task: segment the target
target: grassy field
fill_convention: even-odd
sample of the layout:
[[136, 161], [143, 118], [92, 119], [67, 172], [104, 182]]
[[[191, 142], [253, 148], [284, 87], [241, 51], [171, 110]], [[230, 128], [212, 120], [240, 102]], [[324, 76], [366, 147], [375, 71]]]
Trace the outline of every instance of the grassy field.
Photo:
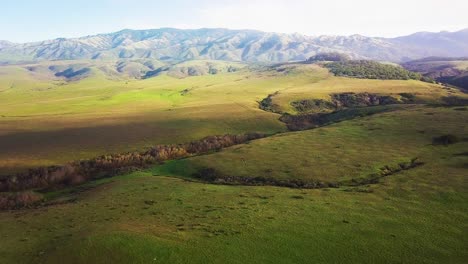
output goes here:
[[261, 74], [242, 72], [177, 79], [166, 75], [144, 80], [116, 80], [105, 78], [98, 74], [80, 81], [67, 83], [37, 82], [26, 70], [7, 67], [1, 70], [12, 80], [8, 85], [14, 88], [1, 88], [0, 101], [6, 102], [0, 105], [1, 118], [0, 127], [1, 165], [3, 171], [13, 168], [59, 163], [80, 158], [87, 158], [110, 152], [120, 152], [146, 148], [155, 144], [176, 143], [189, 141], [211, 135], [229, 133], [240, 133], [256, 131], [269, 133], [284, 131], [284, 125], [278, 121], [276, 115], [259, 110], [256, 101], [286, 84], [302, 84], [308, 81], [307, 75], [296, 79], [292, 76], [268, 76]]
[[290, 102], [302, 99], [319, 99], [330, 100], [330, 94], [348, 92], [361, 93], [368, 92], [385, 95], [397, 95], [401, 93], [411, 93], [421, 100], [430, 103], [439, 103], [442, 96], [465, 96], [456, 89], [449, 88], [443, 89], [438, 85], [412, 80], [379, 80], [359, 79], [330, 76], [326, 70], [316, 65], [309, 65], [321, 77], [315, 82], [287, 88], [278, 92], [273, 98], [273, 103], [279, 105], [279, 111], [296, 114], [296, 112], [290, 104]]
[[[280, 115], [259, 109], [259, 101], [273, 93], [272, 102], [283, 112], [295, 114], [291, 101], [306, 99], [330, 99], [330, 94], [349, 92], [397, 96], [401, 93], [411, 93], [424, 102], [437, 104], [446, 96], [468, 97], [457, 90], [418, 81], [389, 81], [340, 78], [330, 75], [327, 70], [316, 65], [289, 65], [274, 67], [245, 68], [229, 73], [178, 78], [165, 74], [150, 79], [131, 79], [105, 72], [102, 65], [90, 68], [85, 78], [72, 80], [51, 79], [48, 65], [0, 66], [0, 172], [6, 173], [29, 167], [52, 164], [109, 153], [141, 149], [156, 144], [185, 142], [210, 135], [247, 132], [282, 133], [210, 154], [177, 160], [132, 173], [59, 190], [41, 191], [47, 199], [42, 207], [0, 212], [0, 263], [465, 263], [468, 256], [468, 180], [468, 112], [467, 106], [448, 107], [419, 105], [400, 105], [391, 111], [345, 121], [306, 131], [286, 132], [286, 126], [278, 120]], [[215, 185], [199, 181], [192, 176], [206, 167], [231, 178], [265, 177], [280, 180], [299, 180], [338, 183], [338, 188], [305, 189], [270, 186]], [[385, 166], [396, 167], [415, 158], [424, 164], [380, 178], [373, 184], [353, 184], [352, 179], [363, 180], [380, 173]], [[450, 134], [458, 142], [448, 145], [433, 145], [433, 139]], [[185, 72], [185, 67], [199, 66], [200, 62], [180, 64], [176, 76]]]
[[441, 148], [432, 146], [432, 138], [443, 135], [452, 134], [461, 139], [468, 137], [468, 115], [466, 111], [459, 111], [452, 108], [442, 108], [411, 106], [406, 109], [353, 120], [311, 130], [281, 134], [258, 140], [247, 145], [235, 146], [218, 153], [170, 162], [156, 169], [161, 170], [160, 174], [179, 175], [189, 177], [202, 168], [212, 168], [223, 175], [235, 177], [246, 177], [257, 176], [284, 179], [298, 179], [318, 181], [346, 182], [352, 179], [366, 178], [369, 174], [379, 173], [379, 169], [387, 165], [391, 167], [410, 160], [416, 158], [423, 162], [437, 162], [432, 156]]
[[[0, 263], [266, 263], [465, 263], [468, 256], [467, 164], [468, 112], [466, 108], [418, 107], [347, 121], [318, 129], [283, 134], [226, 149], [217, 153], [171, 162], [143, 171], [90, 183], [84, 186], [47, 194], [53, 206], [0, 213]], [[384, 165], [391, 164], [418, 156], [426, 164], [384, 178], [377, 184], [361, 186], [307, 190], [265, 186], [230, 186], [206, 184], [190, 180], [188, 173], [198, 166], [208, 166], [233, 175], [263, 175], [267, 169], [273, 177], [297, 177], [341, 180], [350, 177], [366, 175]], [[462, 141], [448, 146], [432, 146], [432, 138], [444, 134], [455, 134]]]
[[[316, 65], [289, 65], [283, 69], [259, 67], [252, 71], [239, 64], [234, 64], [240, 70], [230, 73], [224, 72], [214, 75], [197, 76], [185, 78], [175, 78], [164, 74], [150, 79], [132, 79], [107, 73], [105, 64], [91, 67], [87, 78], [68, 81], [51, 77], [47, 62], [38, 65], [14, 66], [0, 66], [0, 149], [0, 174], [6, 174], [31, 167], [58, 164], [73, 160], [88, 158], [107, 153], [116, 153], [147, 148], [155, 144], [180, 143], [217, 134], [254, 132], [273, 133], [286, 131], [285, 125], [278, 120], [279, 115], [258, 109], [258, 102], [269, 94], [280, 92], [273, 100], [286, 112], [294, 112], [289, 103], [295, 99], [328, 98], [331, 92], [356, 92], [369, 91], [379, 93], [390, 93], [411, 92], [429, 100], [437, 101], [442, 96], [461, 94], [455, 90], [443, 89], [439, 86], [415, 81], [387, 81], [338, 78], [330, 75], [327, 70]], [[181, 64], [180, 68], [204, 64], [209, 62], [191, 62]], [[53, 62], [56, 67], [65, 67], [67, 62]], [[86, 65], [84, 61], [76, 61], [72, 65]]]

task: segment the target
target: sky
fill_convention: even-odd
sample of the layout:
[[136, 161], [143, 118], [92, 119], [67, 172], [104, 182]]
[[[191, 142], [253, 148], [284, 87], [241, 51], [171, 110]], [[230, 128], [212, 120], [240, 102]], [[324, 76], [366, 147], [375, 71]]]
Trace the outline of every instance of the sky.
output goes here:
[[271, 32], [298, 33], [309, 35], [346, 35], [359, 34], [367, 36], [392, 37], [406, 35], [421, 31], [439, 32], [444, 30], [453, 31], [468, 28], [468, 0], [387, 0], [383, 1], [373, 0], [239, 0], [232, 1], [224, 0], [163, 0], [81, 0], [69, 1], [47, 0], [5, 0], [0, 3], [0, 39], [16, 42], [26, 42], [65, 37], [74, 37], [113, 32], [123, 29], [143, 29], [167, 27], [182, 28], [211, 28], [254, 29]]

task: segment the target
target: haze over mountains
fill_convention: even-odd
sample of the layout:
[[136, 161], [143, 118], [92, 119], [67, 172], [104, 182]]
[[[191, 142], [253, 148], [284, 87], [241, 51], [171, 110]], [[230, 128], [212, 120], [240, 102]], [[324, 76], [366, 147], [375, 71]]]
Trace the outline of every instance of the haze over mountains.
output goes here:
[[177, 61], [199, 59], [253, 62], [279, 62], [304, 60], [320, 52], [340, 52], [348, 54], [353, 58], [400, 62], [431, 56], [468, 56], [468, 29], [455, 32], [442, 32], [436, 33], [422, 32], [403, 37], [391, 38], [368, 37], [359, 35], [345, 36], [308, 36], [297, 34], [270, 33], [252, 30], [206, 29], [186, 30], [167, 28], [146, 30], [124, 30], [113, 33], [67, 39], [61, 38], [39, 42], [16, 44], [6, 41], [0, 41], [0, 62], [10, 62], [44, 60], [101, 59], [148, 59]]

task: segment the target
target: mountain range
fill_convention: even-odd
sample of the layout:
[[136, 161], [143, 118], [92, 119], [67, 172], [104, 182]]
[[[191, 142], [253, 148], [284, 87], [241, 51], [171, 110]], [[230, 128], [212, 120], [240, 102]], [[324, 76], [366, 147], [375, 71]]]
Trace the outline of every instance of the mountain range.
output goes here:
[[166, 61], [182, 61], [198, 59], [252, 62], [280, 62], [304, 60], [318, 53], [325, 52], [339, 52], [348, 54], [351, 58], [360, 59], [368, 59], [397, 62], [402, 62], [430, 56], [468, 56], [468, 29], [455, 32], [440, 32], [436, 33], [424, 32], [417, 33], [407, 36], [392, 38], [368, 37], [360, 35], [342, 36], [308, 36], [296, 33], [292, 34], [274, 33], [251, 30], [205, 29], [194, 29], [188, 30], [168, 28], [144, 30], [123, 30], [119, 32], [74, 38], [60, 38], [38, 42], [24, 43], [14, 43], [7, 41], [0, 41], [0, 63], [11, 63], [25, 61], [91, 59], [95, 60], [118, 59], [152, 59]]

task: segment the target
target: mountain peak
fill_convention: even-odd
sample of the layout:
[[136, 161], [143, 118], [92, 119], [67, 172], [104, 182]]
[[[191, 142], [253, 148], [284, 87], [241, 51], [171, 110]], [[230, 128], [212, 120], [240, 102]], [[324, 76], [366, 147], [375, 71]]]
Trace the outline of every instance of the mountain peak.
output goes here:
[[10, 47], [14, 45], [15, 45], [15, 44], [9, 41], [5, 40], [0, 40], [0, 49]]
[[265, 32], [254, 30], [233, 30], [222, 28], [181, 29], [171, 28], [159, 28], [142, 30], [124, 29], [117, 32], [69, 39], [61, 38], [41, 42], [18, 44], [14, 45], [10, 42], [0, 42], [0, 57], [16, 58], [38, 60], [94, 59], [100, 58], [113, 59], [168, 59], [176, 61], [199, 59], [224, 60], [255, 62], [279, 62], [304, 60], [320, 52], [338, 52], [347, 54], [353, 58], [392, 61], [399, 61], [403, 59], [416, 59], [429, 56], [468, 56], [468, 43], [464, 34], [468, 29], [452, 33], [441, 32], [437, 33], [420, 32], [407, 36], [395, 38], [374, 38], [356, 34], [349, 36], [335, 36], [325, 35], [313, 37], [297, 33], [292, 34]]

